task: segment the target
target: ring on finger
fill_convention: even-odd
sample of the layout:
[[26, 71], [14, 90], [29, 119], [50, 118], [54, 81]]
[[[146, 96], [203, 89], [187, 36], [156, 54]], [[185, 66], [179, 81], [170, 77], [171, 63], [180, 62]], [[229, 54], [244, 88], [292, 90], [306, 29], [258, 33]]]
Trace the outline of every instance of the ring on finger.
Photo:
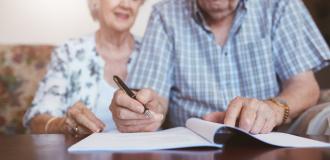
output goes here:
[[80, 131], [79, 127], [80, 128], [77, 124], [75, 125], [70, 127], [70, 133], [73, 135], [78, 135]]
[[77, 135], [79, 133], [79, 129], [77, 124], [74, 128], [74, 131]]

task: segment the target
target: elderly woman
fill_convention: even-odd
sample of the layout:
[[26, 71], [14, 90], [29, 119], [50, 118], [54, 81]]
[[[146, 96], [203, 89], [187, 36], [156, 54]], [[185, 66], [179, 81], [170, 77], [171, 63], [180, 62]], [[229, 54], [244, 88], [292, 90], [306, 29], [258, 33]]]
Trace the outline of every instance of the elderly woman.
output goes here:
[[139, 46], [137, 39], [130, 33], [130, 29], [133, 25], [140, 7], [144, 2], [144, 0], [89, 0], [89, 5], [93, 18], [99, 22], [100, 27], [95, 34], [77, 39], [68, 41], [54, 50], [50, 64], [46, 75], [40, 84], [32, 105], [25, 115], [24, 120], [24, 125], [29, 128], [34, 133], [44, 133], [85, 134], [107, 130], [116, 129], [109, 108], [113, 94], [116, 89], [115, 84], [112, 79], [113, 75], [117, 75], [125, 80], [134, 61], [134, 55]]

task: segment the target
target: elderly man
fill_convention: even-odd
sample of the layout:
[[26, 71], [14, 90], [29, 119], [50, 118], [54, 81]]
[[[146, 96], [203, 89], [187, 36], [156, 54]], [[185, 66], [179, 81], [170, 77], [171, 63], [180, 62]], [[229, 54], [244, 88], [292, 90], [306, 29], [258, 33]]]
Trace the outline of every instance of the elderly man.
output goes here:
[[[251, 133], [267, 133], [271, 131], [277, 126], [288, 123], [318, 101], [319, 93], [319, 88], [312, 72], [328, 64], [324, 61], [330, 58], [329, 49], [301, 0], [168, 0], [160, 3], [155, 6], [135, 65], [129, 78], [129, 86], [138, 90], [136, 94], [137, 100], [132, 99], [120, 90], [116, 92], [110, 108], [119, 131], [128, 132], [153, 131], [159, 129], [167, 116], [165, 123], [167, 127], [182, 126], [189, 117], [200, 117], [207, 120], [239, 127]], [[151, 118], [143, 115], [144, 107], [140, 104], [146, 104], [152, 114]]]

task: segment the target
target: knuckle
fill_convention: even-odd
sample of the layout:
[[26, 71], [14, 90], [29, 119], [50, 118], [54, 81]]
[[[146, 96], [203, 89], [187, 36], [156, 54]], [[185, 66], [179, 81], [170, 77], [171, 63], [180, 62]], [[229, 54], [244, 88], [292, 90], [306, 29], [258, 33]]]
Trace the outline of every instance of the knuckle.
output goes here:
[[272, 126], [267, 126], [265, 129], [264, 128], [262, 133], [265, 134], [271, 132], [273, 128]]
[[141, 89], [137, 94], [137, 98], [145, 103], [151, 100], [153, 96], [153, 93], [151, 89]]
[[69, 107], [67, 111], [68, 115], [70, 115], [73, 111], [73, 107]]
[[138, 132], [139, 131], [137, 127], [133, 126], [130, 126], [125, 128], [125, 132], [128, 133]]
[[[272, 117], [276, 117], [276, 112], [272, 110], [270, 110], [269, 113], [270, 116]], [[274, 118], [272, 118], [272, 119], [273, 119]]]
[[242, 99], [242, 97], [238, 96], [236, 97], [230, 101], [230, 104], [234, 104], [241, 101]]
[[109, 111], [112, 112], [114, 111], [114, 108], [113, 110], [114, 106], [112, 103], [109, 107]]
[[120, 103], [120, 98], [121, 100], [120, 96], [121, 97], [118, 93], [116, 93], [113, 98], [113, 102], [117, 105]]
[[152, 90], [147, 88], [146, 89], [142, 89], [141, 92], [144, 93], [144, 94], [149, 96], [153, 94]]
[[117, 110], [118, 106], [116, 103], [117, 102], [112, 101], [109, 107], [109, 109], [111, 112], [115, 112]]
[[115, 93], [113, 98], [116, 105], [117, 104], [118, 105], [119, 103], [120, 105], [122, 101], [122, 97], [123, 97], [125, 93], [121, 90], [117, 90]]
[[250, 102], [251, 105], [255, 105], [258, 104], [259, 100], [255, 98], [251, 98], [249, 102]]
[[257, 129], [253, 129], [249, 132], [253, 134], [258, 134], [258, 133]]
[[276, 121], [273, 117], [271, 120], [271, 128], [273, 129], [277, 124], [276, 125]]
[[83, 106], [84, 104], [80, 101], [79, 101], [75, 103], [77, 104], [75, 105], [79, 106]]
[[64, 122], [65, 122], [66, 125], [70, 125], [70, 121], [69, 118], [66, 118]]
[[117, 116], [119, 119], [123, 119], [125, 116], [123, 112], [125, 111], [122, 110], [118, 110], [118, 112]]
[[77, 114], [78, 112], [78, 110], [74, 107], [72, 107], [68, 110], [69, 116], [73, 116]]
[[241, 96], [237, 96], [233, 99], [236, 100], [241, 100], [243, 98]]
[[261, 134], [265, 134], [268, 133], [268, 129], [262, 129], [261, 132]]
[[231, 118], [226, 116], [224, 119], [224, 124], [228, 124], [232, 122], [232, 119], [229, 119]]
[[82, 109], [85, 105], [80, 101], [76, 102], [72, 107], [72, 108], [77, 110]]
[[236, 118], [233, 114], [226, 114], [225, 117], [224, 121], [225, 120], [226, 121], [230, 121]]
[[118, 126], [119, 133], [120, 132], [124, 133], [127, 132], [126, 128], [121, 126]]
[[252, 124], [252, 120], [248, 119], [250, 118], [244, 118], [246, 119], [242, 119], [241, 122], [243, 126], [250, 127]]

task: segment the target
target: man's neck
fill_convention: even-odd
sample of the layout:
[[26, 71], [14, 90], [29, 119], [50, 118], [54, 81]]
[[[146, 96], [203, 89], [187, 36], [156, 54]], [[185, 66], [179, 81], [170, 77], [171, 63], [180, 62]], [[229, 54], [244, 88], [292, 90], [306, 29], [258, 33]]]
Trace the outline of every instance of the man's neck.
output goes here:
[[216, 12], [216, 10], [207, 10], [211, 8], [206, 8], [209, 6], [204, 6], [203, 2], [197, 1], [197, 3], [198, 7], [204, 18], [204, 20], [207, 26], [213, 33], [216, 39], [216, 41], [219, 45], [223, 46], [227, 40], [231, 30], [238, 6], [240, 1], [239, 0], [235, 1], [234, 0], [229, 3], [230, 4], [224, 5], [228, 8], [224, 7], [220, 10], [219, 8]]
[[223, 19], [207, 19], [206, 17], [206, 21], [208, 25], [213, 33], [216, 39], [217, 44], [224, 46], [226, 42], [228, 39], [232, 25], [233, 25], [234, 17], [236, 15], [230, 14], [232, 15], [226, 15], [228, 16], [221, 18]]
[[213, 18], [206, 15], [205, 18], [205, 20], [207, 24], [210, 28], [219, 28], [231, 26], [234, 18], [234, 13], [228, 15], [227, 14], [222, 16], [223, 17], [218, 17], [217, 19], [213, 19]]

